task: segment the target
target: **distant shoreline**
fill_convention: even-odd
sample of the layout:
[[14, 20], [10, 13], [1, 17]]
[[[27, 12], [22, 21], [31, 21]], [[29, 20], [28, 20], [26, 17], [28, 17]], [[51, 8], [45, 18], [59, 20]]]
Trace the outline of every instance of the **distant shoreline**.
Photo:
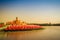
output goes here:
[[30, 23], [31, 25], [35, 25], [46, 26], [60, 26], [60, 24], [40, 24], [34, 23]]

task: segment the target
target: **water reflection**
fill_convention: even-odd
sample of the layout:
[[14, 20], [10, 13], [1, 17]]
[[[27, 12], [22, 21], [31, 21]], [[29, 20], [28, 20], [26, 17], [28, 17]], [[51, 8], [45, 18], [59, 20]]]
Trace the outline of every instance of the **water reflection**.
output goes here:
[[23, 31], [11, 32], [0, 32], [0, 40], [60, 40], [60, 27], [54, 26], [50, 26], [52, 27], [45, 27], [45, 29], [43, 30], [39, 30], [27, 31]]

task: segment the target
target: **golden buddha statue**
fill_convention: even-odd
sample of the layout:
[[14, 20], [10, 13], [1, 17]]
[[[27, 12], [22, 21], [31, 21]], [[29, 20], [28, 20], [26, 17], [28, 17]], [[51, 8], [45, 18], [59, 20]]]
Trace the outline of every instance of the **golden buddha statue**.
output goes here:
[[13, 21], [13, 24], [19, 25], [21, 23], [20, 20], [19, 21], [17, 16], [15, 21]]

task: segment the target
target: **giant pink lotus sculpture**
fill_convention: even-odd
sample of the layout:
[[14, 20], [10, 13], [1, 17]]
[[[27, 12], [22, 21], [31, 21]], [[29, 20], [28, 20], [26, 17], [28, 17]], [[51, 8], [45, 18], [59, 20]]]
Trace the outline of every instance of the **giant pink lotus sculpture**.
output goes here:
[[37, 29], [41, 29], [42, 27], [43, 26], [33, 25], [10, 25], [6, 28], [4, 29], [7, 30], [28, 30]]

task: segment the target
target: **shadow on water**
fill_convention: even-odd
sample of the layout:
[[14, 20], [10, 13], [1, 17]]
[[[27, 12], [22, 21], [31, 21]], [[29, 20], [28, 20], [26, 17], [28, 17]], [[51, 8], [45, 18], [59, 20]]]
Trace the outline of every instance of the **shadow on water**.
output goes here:
[[[21, 31], [23, 30], [19, 31], [1, 31], [0, 34], [0, 39], [3, 40], [23, 40], [26, 39], [24, 40], [32, 39], [33, 36], [36, 36], [34, 35], [40, 31], [42, 32], [43, 31], [43, 27], [42, 29], [31, 30], [27, 30]], [[2, 35], [2, 36], [1, 37], [1, 35]]]

